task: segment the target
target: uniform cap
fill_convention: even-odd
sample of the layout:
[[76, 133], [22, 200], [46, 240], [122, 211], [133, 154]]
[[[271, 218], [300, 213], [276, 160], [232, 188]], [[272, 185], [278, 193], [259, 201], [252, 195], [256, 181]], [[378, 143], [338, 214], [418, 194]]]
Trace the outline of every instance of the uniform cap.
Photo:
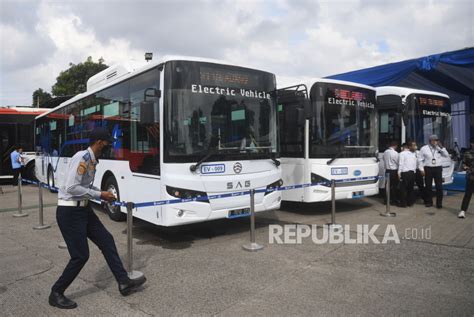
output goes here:
[[438, 140], [438, 136], [434, 134], [430, 136], [429, 139], [430, 141], [434, 140]]
[[111, 142], [111, 144], [114, 140], [108, 130], [102, 127], [97, 127], [92, 130], [89, 135], [89, 140], [92, 141], [102, 140]]

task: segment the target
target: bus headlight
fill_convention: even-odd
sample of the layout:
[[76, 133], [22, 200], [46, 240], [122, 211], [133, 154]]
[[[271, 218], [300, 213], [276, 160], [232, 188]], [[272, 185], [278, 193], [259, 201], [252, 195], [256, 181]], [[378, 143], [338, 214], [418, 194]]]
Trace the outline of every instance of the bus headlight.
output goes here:
[[282, 186], [283, 184], [283, 183], [282, 179], [280, 179], [275, 182], [267, 186], [266, 189], [267, 190], [264, 195], [270, 194], [272, 192], [277, 188]]
[[[197, 191], [186, 189], [178, 188], [167, 186], [166, 187], [167, 193], [172, 196], [181, 199], [191, 199], [198, 198], [198, 200], [198, 201], [205, 202], [209, 202], [207, 195], [205, 192]], [[199, 199], [202, 197], [207, 197], [205, 198]]]
[[330, 181], [327, 179], [317, 174], [313, 173], [311, 173], [311, 184], [322, 183], [324, 183], [320, 185], [324, 186], [328, 186], [330, 185]]

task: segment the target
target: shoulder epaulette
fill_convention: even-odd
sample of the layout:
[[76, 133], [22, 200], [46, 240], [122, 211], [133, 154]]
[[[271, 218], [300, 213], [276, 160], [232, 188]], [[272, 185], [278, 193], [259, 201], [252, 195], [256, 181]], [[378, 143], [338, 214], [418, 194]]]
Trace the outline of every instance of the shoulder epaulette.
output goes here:
[[90, 155], [89, 151], [86, 151], [82, 157], [84, 160], [89, 161], [90, 159]]

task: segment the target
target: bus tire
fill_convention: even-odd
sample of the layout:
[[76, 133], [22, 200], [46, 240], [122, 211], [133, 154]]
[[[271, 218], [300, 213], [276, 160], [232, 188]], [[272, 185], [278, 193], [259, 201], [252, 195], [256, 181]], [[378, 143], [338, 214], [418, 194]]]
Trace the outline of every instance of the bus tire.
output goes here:
[[33, 181], [38, 181], [35, 174], [35, 164], [33, 160], [32, 162], [28, 163], [25, 168], [25, 178], [30, 180]]
[[[120, 222], [126, 220], [126, 214], [121, 212], [120, 207], [121, 206], [114, 206], [110, 204], [106, 203], [102, 203], [103, 207], [107, 213], [110, 218], [114, 221]], [[112, 175], [108, 177], [107, 177], [106, 181], [105, 181], [103, 190], [113, 192], [116, 197], [118, 202], [119, 200], [120, 202], [120, 194], [118, 185], [114, 176]]]
[[54, 193], [55, 191], [52, 189], [55, 187], [54, 176], [54, 172], [52, 167], [50, 166], [48, 167], [47, 180], [47, 184], [49, 187], [50, 192]]

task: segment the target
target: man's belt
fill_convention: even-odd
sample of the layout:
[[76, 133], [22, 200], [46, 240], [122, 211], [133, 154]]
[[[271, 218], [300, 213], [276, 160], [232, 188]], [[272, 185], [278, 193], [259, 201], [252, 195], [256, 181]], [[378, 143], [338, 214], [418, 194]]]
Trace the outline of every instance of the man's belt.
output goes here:
[[66, 200], [58, 199], [58, 206], [65, 206], [80, 207], [84, 207], [88, 205], [89, 200], [71, 201]]

